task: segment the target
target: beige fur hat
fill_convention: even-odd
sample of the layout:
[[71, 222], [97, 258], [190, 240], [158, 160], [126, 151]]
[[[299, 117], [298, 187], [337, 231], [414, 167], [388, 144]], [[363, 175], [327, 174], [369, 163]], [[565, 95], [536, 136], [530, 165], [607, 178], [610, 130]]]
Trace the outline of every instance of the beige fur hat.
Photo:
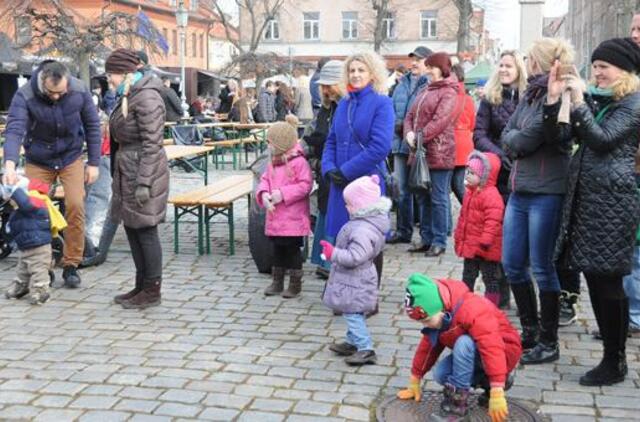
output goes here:
[[293, 148], [296, 144], [298, 140], [297, 125], [299, 120], [293, 115], [288, 115], [285, 122], [276, 122], [267, 130], [267, 138], [268, 142], [272, 147], [275, 154], [280, 155], [285, 153]]

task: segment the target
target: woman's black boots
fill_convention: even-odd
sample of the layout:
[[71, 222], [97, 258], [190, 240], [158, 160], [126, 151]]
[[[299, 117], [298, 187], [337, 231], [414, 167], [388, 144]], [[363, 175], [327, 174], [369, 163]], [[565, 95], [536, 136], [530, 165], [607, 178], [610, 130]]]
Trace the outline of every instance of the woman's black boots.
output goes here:
[[[627, 335], [629, 324], [629, 306], [628, 299], [608, 299], [600, 298], [598, 303], [594, 308], [598, 308], [605, 311], [595, 313], [603, 340], [604, 352], [603, 358], [599, 365], [582, 376], [579, 381], [580, 384], [586, 386], [595, 386], [610, 385], [624, 381], [628, 371], [626, 360], [625, 348]], [[592, 300], [597, 299], [592, 296]]]
[[532, 282], [524, 283], [511, 284], [511, 288], [516, 302], [522, 327], [521, 338], [522, 347], [524, 351], [531, 349], [537, 345], [538, 341], [539, 328], [537, 308], [537, 302], [534, 288]]
[[560, 292], [554, 291], [540, 292], [540, 331], [538, 344], [532, 349], [525, 353], [519, 361], [523, 364], [539, 364], [552, 362], [559, 359], [558, 329], [560, 302], [559, 303]]

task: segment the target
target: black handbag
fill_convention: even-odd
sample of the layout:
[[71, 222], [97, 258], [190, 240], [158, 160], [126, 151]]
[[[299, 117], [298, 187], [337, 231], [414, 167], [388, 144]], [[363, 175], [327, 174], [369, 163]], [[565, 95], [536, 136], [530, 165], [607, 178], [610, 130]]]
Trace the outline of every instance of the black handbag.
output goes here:
[[431, 185], [430, 172], [427, 161], [425, 149], [421, 137], [422, 139], [421, 133], [418, 133], [416, 142], [417, 146], [414, 157], [409, 170], [408, 183], [408, 189], [411, 193], [418, 194], [429, 194], [431, 191]]

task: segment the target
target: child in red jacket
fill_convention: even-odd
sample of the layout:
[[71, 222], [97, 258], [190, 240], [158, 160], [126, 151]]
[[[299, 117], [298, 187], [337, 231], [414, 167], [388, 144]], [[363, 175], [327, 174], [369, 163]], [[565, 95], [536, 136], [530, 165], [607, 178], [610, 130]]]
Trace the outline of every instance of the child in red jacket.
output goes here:
[[452, 349], [452, 353], [440, 361], [434, 370], [433, 378], [444, 387], [440, 413], [430, 415], [432, 421], [462, 421], [468, 414], [468, 399], [472, 388], [479, 387], [486, 389], [484, 399], [488, 398], [488, 412], [493, 422], [504, 422], [509, 414], [504, 390], [509, 387], [507, 380], [519, 361], [522, 351], [519, 334], [506, 317], [493, 303], [469, 291], [464, 283], [454, 280], [434, 280], [422, 274], [415, 273], [408, 279], [405, 308], [409, 317], [421, 323], [423, 336], [414, 357], [408, 389], [398, 392], [398, 398], [421, 400], [421, 379], [434, 365], [445, 347]]
[[485, 286], [485, 297], [498, 306], [500, 299], [500, 281], [503, 276], [503, 272], [500, 264], [502, 252], [502, 230], [504, 211], [504, 203], [496, 185], [501, 163], [499, 158], [496, 154], [473, 151], [467, 161], [465, 180], [466, 190], [459, 218], [454, 235], [456, 255], [464, 258], [463, 274], [462, 278], [472, 293], [478, 273], [481, 272]]

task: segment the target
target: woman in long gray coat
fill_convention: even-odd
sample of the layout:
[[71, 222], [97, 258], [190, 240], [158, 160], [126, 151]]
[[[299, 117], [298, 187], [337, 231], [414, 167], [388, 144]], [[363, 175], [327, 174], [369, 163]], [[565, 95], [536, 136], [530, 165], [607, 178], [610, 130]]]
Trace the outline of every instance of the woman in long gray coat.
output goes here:
[[166, 154], [162, 145], [165, 108], [161, 95], [163, 86], [159, 79], [150, 74], [146, 76], [135, 70], [138, 62], [136, 53], [130, 50], [118, 49], [112, 53], [106, 61], [105, 68], [110, 83], [116, 89], [120, 99], [110, 117], [110, 133], [112, 138], [113, 194], [111, 216], [116, 221], [122, 220], [131, 249], [136, 269], [136, 282], [133, 290], [115, 297], [114, 301], [126, 308], [144, 308], [161, 304], [162, 253], [157, 226], [165, 218], [169, 184], [169, 172]]

